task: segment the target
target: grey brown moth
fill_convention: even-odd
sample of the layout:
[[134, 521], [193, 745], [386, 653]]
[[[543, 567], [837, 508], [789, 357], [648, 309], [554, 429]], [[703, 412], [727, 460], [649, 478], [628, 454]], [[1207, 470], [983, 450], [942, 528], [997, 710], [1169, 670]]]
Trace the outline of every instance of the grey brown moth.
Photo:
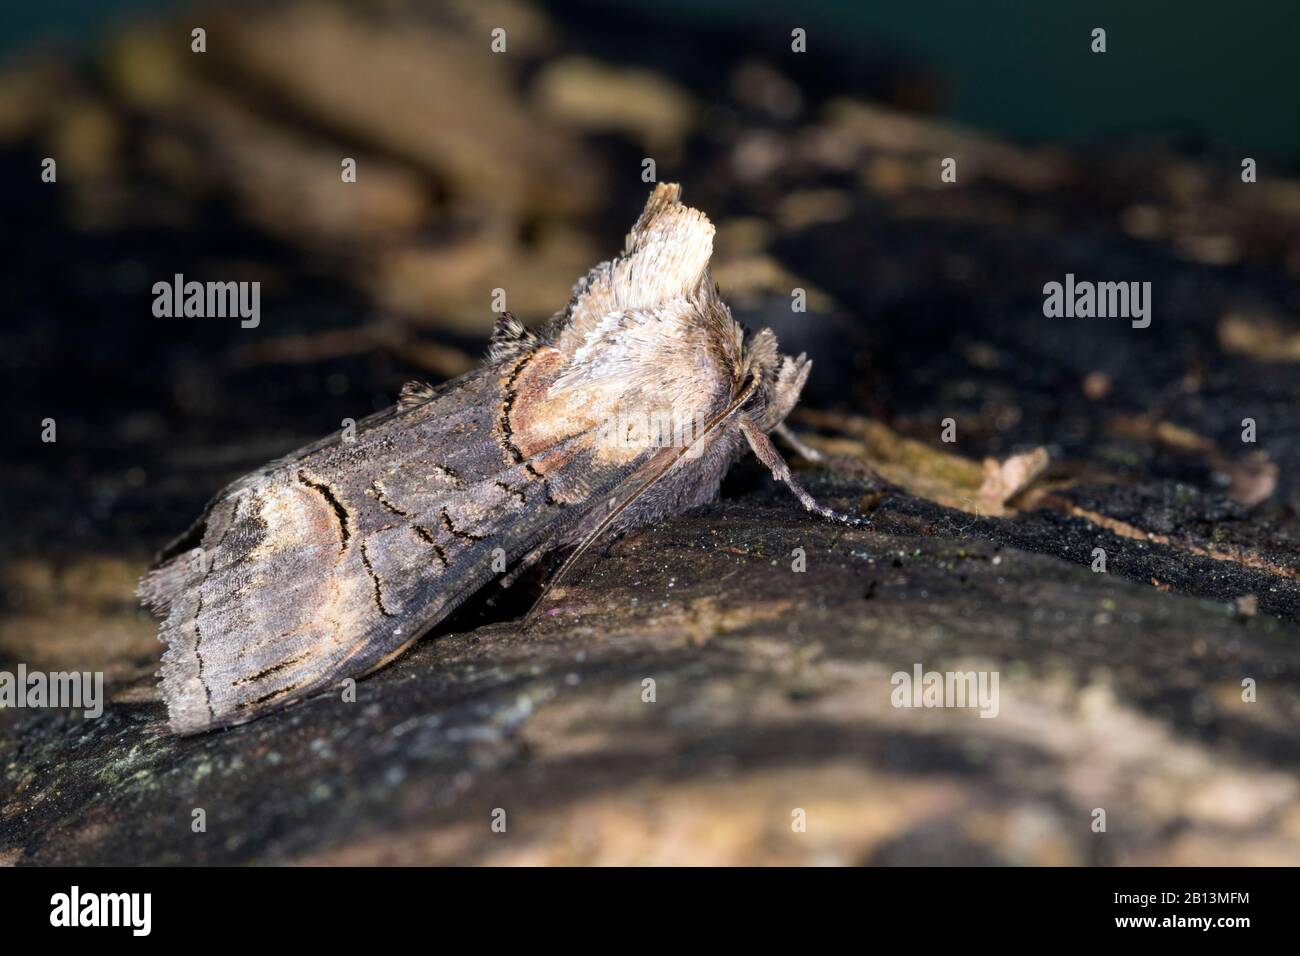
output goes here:
[[409, 383], [394, 406], [359, 423], [350, 442], [335, 434], [265, 466], [221, 490], [192, 528], [164, 550], [140, 584], [139, 595], [163, 619], [161, 684], [172, 730], [183, 735], [240, 723], [383, 666], [501, 572], [503, 557], [515, 574], [554, 548], [575, 547], [560, 575], [596, 540], [716, 499], [722, 477], [747, 447], [817, 515], [854, 524], [860, 521], [822, 507], [798, 485], [769, 438], [793, 409], [811, 368], [809, 360], [780, 355], [770, 329], [747, 335], [732, 318], [708, 272], [714, 228], [702, 213], [680, 203], [678, 185], [661, 184], [652, 192], [619, 257], [597, 266], [575, 285], [570, 303], [536, 334], [503, 314], [482, 367], [439, 387]]

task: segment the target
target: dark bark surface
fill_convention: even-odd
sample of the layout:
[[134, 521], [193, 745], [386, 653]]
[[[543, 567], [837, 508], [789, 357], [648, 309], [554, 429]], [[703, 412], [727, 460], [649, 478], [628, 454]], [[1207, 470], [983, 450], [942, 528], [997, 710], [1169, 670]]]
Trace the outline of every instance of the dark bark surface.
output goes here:
[[[1300, 376], [1300, 181], [1275, 169], [1244, 185], [1238, 156], [1174, 139], [1130, 139], [1075, 153], [1013, 146], [907, 113], [927, 79], [903, 63], [847, 52], [792, 58], [780, 30], [758, 27], [742, 42], [647, 21], [635, 51], [616, 41], [628, 29], [586, 9], [507, 7], [512, 55], [490, 58], [474, 22], [395, 13], [364, 20], [320, 4], [212, 22], [207, 58], [190, 57], [184, 25], [134, 27], [87, 61], [45, 59], [0, 75], [0, 153], [6, 310], [0, 353], [17, 459], [2, 470], [0, 669], [103, 670], [113, 698], [98, 721], [43, 710], [0, 713], [0, 861], [13, 862], [1295, 863], [1300, 860]], [[495, 287], [531, 322], [561, 306], [575, 277], [616, 250], [647, 189], [638, 176], [645, 155], [718, 225], [714, 272], [737, 316], [817, 363], [794, 428], [833, 458], [798, 474], [825, 503], [873, 516], [869, 530], [817, 522], [751, 461], [732, 474], [719, 503], [612, 542], [550, 596], [531, 627], [519, 621], [540, 578], [476, 602], [390, 667], [357, 683], [355, 703], [330, 694], [243, 727], [185, 740], [169, 735], [152, 679], [160, 650], [131, 590], [149, 558], [226, 480], [391, 401], [405, 379], [457, 375], [483, 347]], [[174, 275], [263, 281], [262, 324], [153, 318], [151, 284]], [[1153, 322], [1044, 318], [1042, 285], [1077, 278], [1152, 282]], [[890, 675], [924, 671], [997, 671], [1000, 710], [894, 708]], [[37, 183], [45, 155], [59, 156], [58, 184]], [[341, 156], [358, 157], [358, 183], [339, 184]], [[958, 183], [939, 183], [938, 162], [958, 157]], [[790, 311], [793, 288], [806, 289], [809, 312]], [[44, 418], [58, 422], [58, 442], [39, 442]]]

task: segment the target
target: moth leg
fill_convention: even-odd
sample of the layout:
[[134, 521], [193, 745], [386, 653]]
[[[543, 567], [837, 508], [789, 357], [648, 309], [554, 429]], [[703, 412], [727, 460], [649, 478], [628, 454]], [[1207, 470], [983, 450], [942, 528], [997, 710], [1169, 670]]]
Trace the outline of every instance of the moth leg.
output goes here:
[[808, 445], [799, 438], [783, 421], [772, 430], [783, 439], [799, 456], [812, 463], [823, 465], [831, 470], [848, 472], [865, 476], [870, 486], [875, 489], [889, 486], [870, 465], [859, 459], [848, 459], [844, 456], [832, 456]]
[[756, 457], [769, 468], [775, 480], [784, 482], [807, 510], [823, 518], [854, 527], [868, 527], [870, 522], [860, 517], [840, 513], [818, 503], [794, 478], [787, 464], [766, 434], [748, 418], [741, 417], [740, 427]]
[[504, 575], [497, 583], [498, 591], [486, 600], [487, 605], [494, 607], [507, 590], [513, 586], [522, 575], [538, 563], [548, 552], [548, 545], [542, 545], [525, 554], [516, 567]]
[[796, 453], [809, 462], [820, 464], [827, 463], [829, 459], [824, 453], [806, 444], [783, 422], [775, 425], [774, 432], [784, 440]]
[[538, 563], [548, 552], [550, 544], [543, 544], [529, 552], [521, 559], [516, 567], [505, 575], [498, 583], [502, 590], [512, 587], [523, 574]]

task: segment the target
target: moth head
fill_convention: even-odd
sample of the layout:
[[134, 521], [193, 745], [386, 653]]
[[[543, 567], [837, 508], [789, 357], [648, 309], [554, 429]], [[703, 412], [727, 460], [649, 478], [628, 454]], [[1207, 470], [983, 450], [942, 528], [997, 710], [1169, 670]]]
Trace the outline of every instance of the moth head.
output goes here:
[[813, 364], [804, 354], [794, 357], [779, 353], [776, 335], [766, 327], [757, 333], [746, 335], [742, 350], [742, 368], [746, 385], [751, 378], [755, 383], [755, 392], [746, 409], [747, 416], [764, 431], [770, 431], [783, 421], [796, 406]]

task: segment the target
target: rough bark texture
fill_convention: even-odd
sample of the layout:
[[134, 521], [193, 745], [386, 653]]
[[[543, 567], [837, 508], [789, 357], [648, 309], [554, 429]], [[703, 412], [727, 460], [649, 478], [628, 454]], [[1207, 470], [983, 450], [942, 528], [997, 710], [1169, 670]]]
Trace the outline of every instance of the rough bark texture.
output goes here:
[[[722, 37], [647, 21], [629, 49], [627, 14], [501, 5], [513, 53], [490, 57], [474, 15], [416, 13], [360, 18], [331, 5], [283, 6], [211, 25], [207, 59], [185, 54], [189, 27], [133, 27], [88, 62], [45, 59], [0, 76], [0, 190], [4, 191], [7, 320], [0, 329], [6, 411], [20, 459], [2, 472], [0, 668], [103, 670], [114, 698], [99, 721], [46, 711], [0, 713], [0, 861], [13, 862], [1295, 863], [1300, 857], [1300, 337], [1293, 296], [1300, 267], [1300, 181], [1270, 170], [1242, 185], [1238, 157], [1167, 140], [1122, 141], [1078, 153], [1016, 147], [893, 109], [927, 88], [923, 74], [887, 60], [825, 48], [815, 60], [792, 57], [780, 28]], [[646, 191], [637, 174], [649, 154], [718, 225], [715, 272], [742, 322], [775, 327], [785, 351], [808, 350], [816, 365], [794, 428], [834, 459], [798, 474], [825, 503], [874, 516], [867, 531], [812, 520], [752, 462], [727, 480], [720, 503], [625, 537], [587, 560], [528, 630], [518, 622], [537, 579], [491, 603], [487, 594], [390, 667], [359, 683], [355, 703], [330, 694], [244, 727], [191, 739], [170, 736], [152, 679], [161, 648], [130, 592], [146, 561], [225, 481], [392, 399], [406, 378], [452, 376], [470, 365], [491, 325], [490, 290], [505, 287], [515, 314], [536, 321], [564, 303], [571, 278], [614, 251]], [[193, 279], [263, 279], [262, 324], [153, 318], [150, 286], [178, 271]], [[1043, 318], [1041, 286], [1070, 272], [1081, 279], [1153, 282], [1153, 323]], [[1000, 712], [892, 707], [891, 674], [924, 670], [999, 672]], [[31, 185], [44, 155], [59, 156], [58, 186]], [[942, 156], [959, 158], [959, 183], [937, 181]], [[357, 183], [339, 183], [340, 156], [358, 158]], [[38, 441], [44, 417], [58, 422], [58, 443]], [[806, 289], [809, 312], [790, 312], [792, 288]]]

